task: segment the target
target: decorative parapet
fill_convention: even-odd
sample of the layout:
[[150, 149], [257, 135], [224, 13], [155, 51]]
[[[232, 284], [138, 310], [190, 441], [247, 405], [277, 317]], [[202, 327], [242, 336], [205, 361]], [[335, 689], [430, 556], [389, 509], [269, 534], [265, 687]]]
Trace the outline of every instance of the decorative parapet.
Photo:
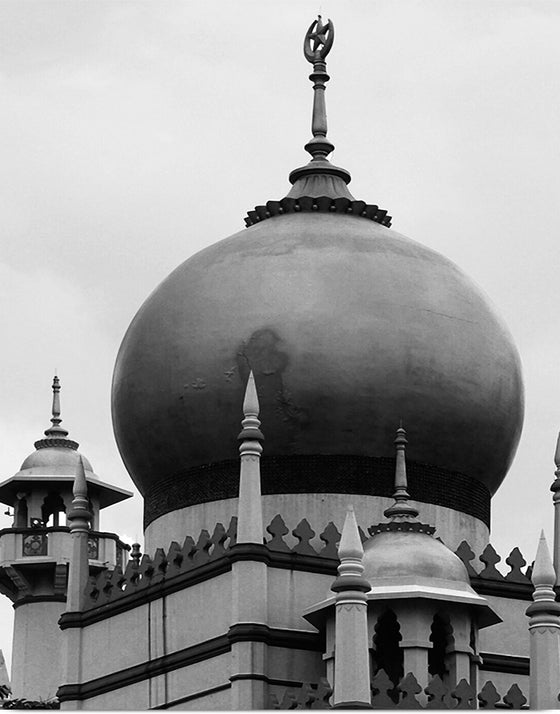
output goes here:
[[484, 567], [475, 569], [474, 563], [476, 556], [466, 541], [462, 541], [455, 553], [463, 562], [471, 579], [471, 583], [474, 589], [481, 594], [494, 594], [530, 600], [533, 589], [531, 579], [532, 565], [528, 565], [517, 546], [513, 549], [504, 561], [509, 567], [509, 571], [504, 575], [495, 566], [503, 560], [492, 545], [488, 544], [478, 558]]
[[[156, 598], [164, 583], [170, 583], [178, 576], [182, 576], [185, 585], [192, 584], [229, 570], [234, 557], [264, 559], [275, 567], [336, 575], [338, 562], [338, 545], [341, 535], [335, 524], [330, 521], [318, 535], [321, 544], [317, 544], [316, 532], [304, 517], [291, 531], [280, 515], [276, 515], [265, 529], [269, 536], [263, 546], [247, 544], [236, 546], [237, 519], [233, 516], [227, 529], [219, 522], [211, 534], [203, 528], [197, 540], [187, 535], [182, 545], [173, 541], [166, 552], [160, 547], [152, 557], [145, 554], [141, 557], [130, 559], [125, 570], [118, 566], [113, 569], [106, 569], [90, 577], [86, 592], [85, 611], [95, 610], [112, 603], [120, 602], [139, 592], [145, 593], [148, 588]], [[489, 544], [478, 558], [483, 566], [477, 571], [471, 563], [476, 557], [467, 543], [463, 541], [456, 552], [465, 564], [475, 590], [483, 594], [487, 593], [523, 599], [531, 599], [530, 567], [523, 572], [526, 563], [518, 548], [514, 548], [505, 561], [511, 570], [504, 576], [495, 566], [502, 559]], [[361, 527], [359, 531], [362, 543], [368, 539]]]
[[227, 531], [221, 523], [217, 524], [211, 537], [207, 530], [203, 529], [196, 543], [190, 536], [186, 537], [182, 545], [173, 540], [167, 552], [158, 547], [153, 558], [145, 554], [139, 559], [135, 557], [130, 559], [124, 572], [118, 565], [112, 570], [107, 569], [96, 575], [91, 575], [86, 591], [85, 609], [96, 608], [171, 579], [178, 575], [193, 571], [213, 561], [217, 561], [225, 555], [227, 550], [236, 543], [237, 517], [232, 517]]
[[[488, 681], [478, 694], [473, 686], [463, 679], [455, 687], [445, 684], [438, 675], [434, 676], [423, 690], [413, 674], [409, 673], [395, 686], [384, 670], [379, 670], [371, 682], [371, 705], [373, 709], [475, 709], [479, 708], [528, 709], [527, 699], [517, 684], [513, 684], [502, 697], [492, 682]], [[332, 708], [329, 700], [333, 692], [327, 680], [322, 679], [319, 684], [303, 683], [300, 688], [293, 687], [287, 688], [280, 701], [275, 693], [270, 696], [270, 709], [319, 709]], [[423, 693], [428, 696], [426, 702], [419, 700], [418, 695]]]

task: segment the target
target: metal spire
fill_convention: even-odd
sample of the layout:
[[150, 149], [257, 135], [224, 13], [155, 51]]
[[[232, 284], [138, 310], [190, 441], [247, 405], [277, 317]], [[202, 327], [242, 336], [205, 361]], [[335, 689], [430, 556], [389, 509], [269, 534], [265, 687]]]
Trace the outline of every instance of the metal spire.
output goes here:
[[45, 435], [49, 437], [60, 437], [65, 438], [69, 432], [60, 426], [61, 422], [60, 413], [61, 413], [60, 402], [60, 381], [56, 373], [53, 378], [52, 389], [53, 393], [52, 408], [52, 415], [51, 420], [52, 426], [45, 430]]
[[330, 78], [326, 70], [326, 58], [331, 49], [334, 39], [334, 23], [329, 19], [324, 25], [321, 15], [311, 24], [304, 38], [304, 58], [314, 66], [309, 78], [313, 83], [314, 93], [311, 128], [313, 136], [304, 148], [313, 157], [306, 166], [295, 169], [290, 173], [289, 180], [294, 185], [300, 179], [304, 180], [293, 187], [288, 196], [293, 198], [303, 195], [325, 195], [335, 197], [345, 197], [355, 200], [346, 187], [352, 177], [346, 169], [332, 165], [327, 157], [334, 149], [334, 145], [327, 137], [327, 119], [325, 97], [326, 84]]
[[407, 444], [406, 433], [401, 423], [397, 430], [394, 442], [396, 446], [396, 457], [394, 490], [393, 497], [395, 500], [394, 504], [384, 511], [384, 516], [393, 520], [405, 520], [410, 521], [417, 517], [419, 512], [417, 508], [409, 502], [410, 496], [407, 490], [407, 481], [405, 449]]

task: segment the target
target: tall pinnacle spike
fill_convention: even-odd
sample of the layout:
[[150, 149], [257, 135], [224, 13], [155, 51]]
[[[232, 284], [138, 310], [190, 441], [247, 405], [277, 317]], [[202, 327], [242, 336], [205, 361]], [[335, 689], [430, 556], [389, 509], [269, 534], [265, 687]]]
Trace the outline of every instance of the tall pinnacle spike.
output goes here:
[[263, 450], [261, 442], [265, 439], [260, 429], [258, 397], [253, 372], [251, 371], [248, 380], [243, 405], [244, 418], [242, 422], [242, 430], [239, 435], [240, 444], [239, 449], [241, 460], [240, 473], [237, 536], [237, 543], [254, 543], [262, 545], [264, 537], [261, 495], [260, 456]]
[[372, 587], [363, 575], [363, 549], [353, 508], [350, 504], [347, 511], [338, 551], [340, 560], [338, 576], [330, 588], [335, 592], [335, 638], [334, 651], [335, 659], [334, 690], [333, 695], [335, 707], [346, 708], [362, 708], [370, 704], [369, 642], [367, 620], [367, 593]]
[[80, 456], [76, 471], [73, 488], [73, 498], [70, 510], [67, 514], [68, 522], [72, 539], [72, 555], [69, 565], [67, 600], [66, 611], [79, 611], [83, 608], [85, 586], [89, 575], [88, 545], [89, 525], [93, 517], [89, 504], [85, 471], [82, 457]]
[[532, 709], [558, 709], [558, 682], [560, 678], [560, 603], [555, 601], [555, 593], [553, 587], [556, 581], [556, 576], [544, 534], [542, 531], [539, 542], [532, 574], [532, 581], [535, 588], [532, 594], [533, 601], [526, 610], [529, 621], [530, 645], [530, 700]]
[[87, 500], [87, 483], [82, 455], [80, 455], [73, 486], [73, 492], [74, 500]]
[[410, 496], [407, 490], [408, 485], [407, 482], [405, 447], [407, 443], [406, 434], [401, 421], [396, 433], [396, 437], [394, 441], [396, 448], [395, 480], [394, 484], [395, 490], [392, 496], [395, 500], [394, 504], [384, 511], [384, 516], [393, 520], [412, 520], [418, 516], [418, 509], [409, 502]]
[[556, 576], [546, 539], [542, 529], [540, 537], [535, 560], [531, 577], [532, 582], [537, 590], [542, 589], [551, 590], [556, 581]]
[[60, 426], [61, 420], [60, 415], [61, 411], [60, 404], [60, 381], [57, 375], [55, 374], [52, 385], [53, 396], [52, 407], [52, 415], [51, 420], [52, 426], [45, 430], [45, 435], [51, 437], [66, 437], [69, 432]]
[[320, 14], [310, 26], [304, 38], [304, 58], [313, 65], [313, 71], [308, 77], [313, 83], [314, 94], [311, 127], [313, 136], [304, 148], [313, 157], [306, 166], [295, 169], [290, 173], [289, 180], [294, 185], [287, 197], [295, 198], [303, 195], [318, 196], [344, 197], [354, 200], [346, 186], [351, 180], [350, 173], [345, 169], [332, 165], [327, 157], [334, 149], [334, 145], [327, 137], [327, 119], [325, 97], [326, 84], [330, 78], [326, 70], [326, 58], [331, 49], [334, 39], [334, 23], [329, 19], [325, 25]]

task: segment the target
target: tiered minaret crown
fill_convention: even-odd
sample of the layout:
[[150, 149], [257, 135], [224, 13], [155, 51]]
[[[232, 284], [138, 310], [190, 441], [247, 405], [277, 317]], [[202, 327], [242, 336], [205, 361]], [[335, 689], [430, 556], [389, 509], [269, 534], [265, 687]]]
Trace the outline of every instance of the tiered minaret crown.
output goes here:
[[55, 447], [62, 447], [77, 450], [79, 445], [78, 443], [68, 438], [68, 431], [60, 426], [62, 420], [60, 417], [61, 412], [60, 401], [60, 381], [57, 375], [55, 374], [52, 385], [53, 396], [52, 405], [52, 415], [50, 420], [52, 425], [43, 432], [47, 438], [38, 440], [34, 445], [36, 449]]

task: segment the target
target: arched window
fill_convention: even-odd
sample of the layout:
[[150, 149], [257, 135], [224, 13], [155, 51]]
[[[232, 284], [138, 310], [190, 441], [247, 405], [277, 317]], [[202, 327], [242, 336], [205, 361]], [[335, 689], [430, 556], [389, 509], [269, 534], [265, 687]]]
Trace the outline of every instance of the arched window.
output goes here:
[[14, 504], [14, 528], [27, 528], [29, 524], [28, 523], [28, 509], [27, 500], [24, 494], [18, 493], [16, 496], [16, 500]]
[[373, 661], [374, 665], [374, 674], [381, 669], [385, 671], [395, 686], [402, 678], [404, 673], [403, 652], [399, 645], [402, 638], [400, 631], [400, 627], [395, 613], [391, 610], [388, 610], [379, 617], [375, 626]]
[[59, 516], [60, 512], [65, 512], [66, 508], [63, 500], [59, 493], [55, 492], [50, 492], [44, 499], [42, 507], [42, 518], [47, 527], [55, 526], [59, 526]]
[[432, 622], [430, 640], [433, 644], [433, 648], [428, 651], [428, 671], [431, 676], [439, 675], [441, 679], [445, 681], [449, 674], [449, 667], [448, 654], [450, 647], [453, 643], [452, 628], [450, 624], [449, 617], [444, 613], [437, 613], [434, 617]]

